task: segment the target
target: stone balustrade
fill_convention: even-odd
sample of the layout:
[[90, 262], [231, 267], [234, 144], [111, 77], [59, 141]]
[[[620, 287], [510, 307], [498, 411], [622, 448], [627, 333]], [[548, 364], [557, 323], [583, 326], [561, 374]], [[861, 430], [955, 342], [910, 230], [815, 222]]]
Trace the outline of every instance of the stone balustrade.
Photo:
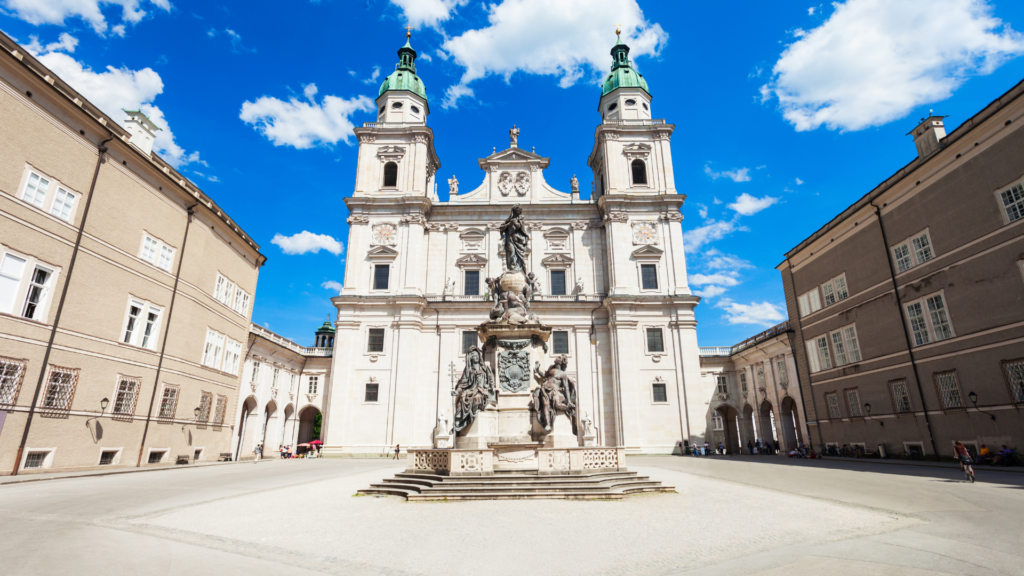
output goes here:
[[[625, 462], [625, 447], [572, 447], [570, 448], [536, 448], [539, 475], [586, 474], [627, 470]], [[407, 454], [407, 473], [423, 473], [450, 476], [489, 476], [494, 475], [495, 450], [491, 449], [410, 449]]]

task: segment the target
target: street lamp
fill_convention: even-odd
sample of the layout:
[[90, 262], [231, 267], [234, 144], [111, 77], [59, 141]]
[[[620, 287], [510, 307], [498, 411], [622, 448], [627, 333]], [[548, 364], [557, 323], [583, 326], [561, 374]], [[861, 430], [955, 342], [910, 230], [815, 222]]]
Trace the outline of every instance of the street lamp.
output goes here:
[[989, 415], [992, 420], [996, 420], [996, 416], [990, 413], [980, 410], [977, 405], [977, 400], [978, 396], [975, 392], [971, 391], [968, 396], [973, 405], [974, 405], [975, 409], [984, 414]]
[[[193, 412], [194, 412], [194, 418], [193, 423], [198, 422], [198, 419], [201, 411], [200, 407], [196, 407]], [[189, 423], [185, 422], [187, 423], [183, 424], [182, 429], [184, 431]]]
[[[871, 416], [871, 404], [869, 403], [865, 403], [864, 406], [868, 419], [874, 420]], [[879, 420], [877, 420], [878, 423], [883, 427], [884, 427], [884, 423]]]
[[105, 410], [109, 404], [109, 399], [105, 397], [100, 401], [101, 409], [101, 416], [105, 411]]

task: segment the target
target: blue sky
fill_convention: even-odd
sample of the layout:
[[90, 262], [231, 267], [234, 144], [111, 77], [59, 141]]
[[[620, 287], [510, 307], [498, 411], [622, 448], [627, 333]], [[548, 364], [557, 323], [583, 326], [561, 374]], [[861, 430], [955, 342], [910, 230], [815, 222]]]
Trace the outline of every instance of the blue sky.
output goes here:
[[731, 345], [786, 317], [778, 265], [787, 251], [917, 155], [908, 133], [930, 109], [946, 116], [950, 131], [1024, 77], [1024, 3], [1005, 0], [849, 0], [840, 3], [782, 2], [636, 2], [632, 0], [499, 0], [486, 4], [465, 0], [265, 1], [228, 2], [172, 0], [0, 0], [0, 29], [30, 49], [55, 72], [120, 121], [119, 108], [142, 106], [163, 127], [156, 148], [227, 210], [262, 247], [269, 260], [260, 275], [253, 320], [303, 344], [311, 344], [315, 327], [334, 309], [329, 300], [343, 276], [348, 214], [342, 199], [352, 192], [357, 149], [351, 126], [374, 119], [373, 101], [383, 77], [394, 67], [406, 24], [412, 26], [419, 74], [426, 85], [443, 180], [455, 173], [467, 191], [483, 180], [476, 160], [506, 146], [508, 128], [515, 122], [521, 128], [520, 145], [552, 158], [545, 179], [562, 190], [576, 173], [586, 198], [592, 178], [586, 165], [598, 116], [599, 82], [608, 69], [615, 24], [620, 22], [636, 63], [651, 85], [654, 115], [677, 125], [672, 141], [677, 189], [688, 196], [683, 212], [692, 288], [705, 297], [697, 312], [701, 345]]

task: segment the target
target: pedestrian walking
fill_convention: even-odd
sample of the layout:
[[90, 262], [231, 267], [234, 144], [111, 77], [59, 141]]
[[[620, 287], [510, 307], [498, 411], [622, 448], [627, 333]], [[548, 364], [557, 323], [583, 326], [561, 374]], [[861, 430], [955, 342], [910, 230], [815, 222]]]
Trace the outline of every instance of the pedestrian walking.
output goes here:
[[395, 454], [393, 459], [397, 460], [398, 458], [399, 460], [400, 449], [400, 445], [398, 444], [396, 444], [395, 450]]
[[755, 454], [754, 453], [754, 447], [752, 441], [748, 440], [747, 446], [750, 454], [751, 455]]
[[703, 455], [707, 456], [708, 454], [709, 456], [710, 445], [708, 441], [705, 441], [703, 449]]
[[254, 463], [256, 463], [261, 459], [262, 453], [262, 444], [257, 444], [254, 449]]

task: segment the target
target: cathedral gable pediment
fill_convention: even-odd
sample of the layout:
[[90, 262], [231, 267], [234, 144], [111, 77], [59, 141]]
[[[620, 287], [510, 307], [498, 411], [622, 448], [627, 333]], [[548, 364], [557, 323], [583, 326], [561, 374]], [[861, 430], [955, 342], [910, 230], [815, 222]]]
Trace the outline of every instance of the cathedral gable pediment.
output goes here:
[[487, 265], [487, 259], [481, 255], [477, 254], [471, 254], [460, 257], [455, 261], [456, 265], [460, 267], [482, 267]]
[[555, 266], [567, 266], [572, 264], [574, 259], [564, 254], [555, 254], [550, 256], [546, 257], [541, 260], [541, 264], [546, 267]]
[[371, 249], [367, 252], [367, 257], [371, 259], [392, 259], [398, 256], [398, 251], [387, 246], [378, 246]]
[[645, 245], [632, 252], [632, 256], [637, 259], [654, 259], [661, 258], [665, 251], [650, 245]]

